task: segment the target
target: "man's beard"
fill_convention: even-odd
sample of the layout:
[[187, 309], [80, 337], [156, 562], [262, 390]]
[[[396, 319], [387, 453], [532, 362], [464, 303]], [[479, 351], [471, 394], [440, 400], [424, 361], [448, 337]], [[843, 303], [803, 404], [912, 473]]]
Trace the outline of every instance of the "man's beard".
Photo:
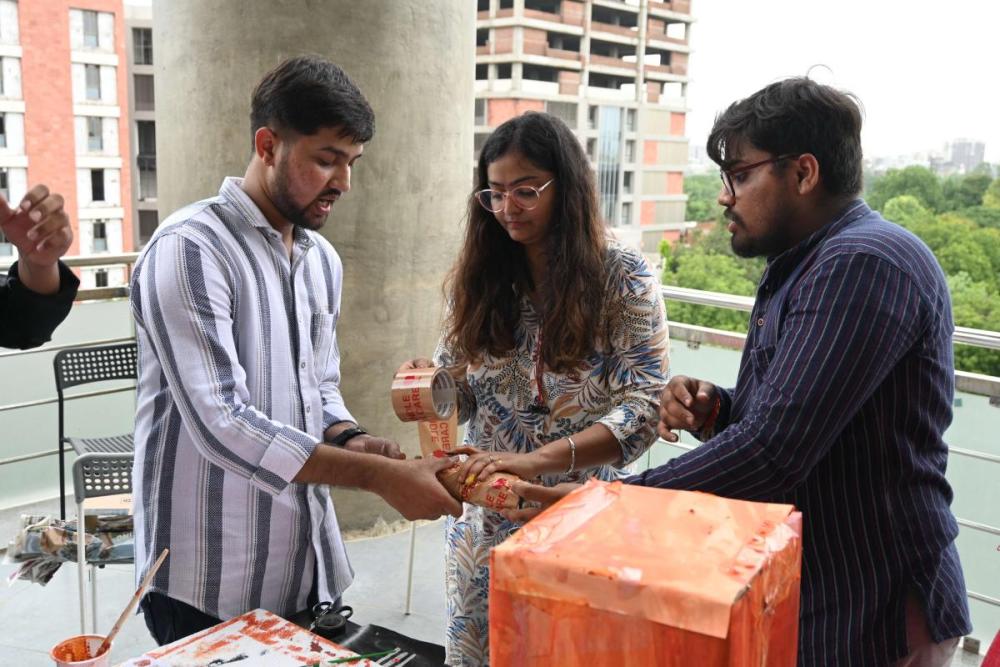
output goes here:
[[[311, 202], [304, 207], [300, 207], [293, 201], [288, 184], [287, 162], [283, 160], [277, 164], [275, 172], [275, 180], [271, 194], [271, 201], [280, 214], [294, 226], [314, 231], [322, 228], [326, 221], [326, 217], [309, 219], [307, 212], [315, 201]], [[339, 196], [340, 192], [336, 190], [328, 190], [320, 194], [317, 199], [334, 194]]]
[[730, 210], [726, 210], [725, 218], [735, 223], [737, 231], [731, 235], [731, 248], [738, 257], [749, 258], [761, 256], [772, 257], [782, 253], [792, 246], [791, 236], [788, 232], [790, 221], [787, 217], [783, 215], [777, 218], [777, 222], [771, 230], [763, 236], [755, 238], [748, 237], [742, 220]]

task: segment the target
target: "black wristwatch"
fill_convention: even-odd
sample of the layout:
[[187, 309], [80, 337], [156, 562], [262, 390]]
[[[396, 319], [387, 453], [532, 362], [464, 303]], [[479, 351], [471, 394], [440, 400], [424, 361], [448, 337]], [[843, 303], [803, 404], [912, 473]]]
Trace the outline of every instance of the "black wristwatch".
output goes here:
[[340, 432], [329, 441], [334, 445], [343, 447], [347, 441], [359, 435], [367, 434], [367, 431], [359, 426], [353, 426], [355, 427], [348, 428]]

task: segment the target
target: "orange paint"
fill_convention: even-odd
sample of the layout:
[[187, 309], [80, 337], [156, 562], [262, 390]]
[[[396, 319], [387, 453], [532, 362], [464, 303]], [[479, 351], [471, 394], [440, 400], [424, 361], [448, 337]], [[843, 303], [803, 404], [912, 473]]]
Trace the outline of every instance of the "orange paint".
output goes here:
[[625, 664], [714, 667], [794, 667], [796, 660], [802, 537], [801, 516], [792, 506], [738, 501], [700, 493], [673, 491], [591, 481], [532, 520], [491, 553], [490, 612], [491, 663], [496, 667], [545, 665], [607, 667]]

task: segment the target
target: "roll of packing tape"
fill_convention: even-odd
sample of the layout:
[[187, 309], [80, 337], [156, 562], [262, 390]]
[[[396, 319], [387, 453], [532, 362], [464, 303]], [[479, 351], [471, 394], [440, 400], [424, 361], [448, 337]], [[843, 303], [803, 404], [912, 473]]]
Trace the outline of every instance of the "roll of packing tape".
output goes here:
[[391, 398], [394, 411], [400, 420], [405, 422], [420, 421], [446, 421], [456, 410], [456, 386], [454, 380], [445, 368], [436, 368], [414, 369], [397, 373], [393, 380], [391, 390]]
[[397, 373], [392, 382], [391, 397], [393, 408], [399, 419], [406, 422], [417, 422], [417, 427], [421, 451], [424, 456], [430, 456], [434, 451], [441, 450], [449, 451], [457, 447], [457, 400], [455, 380], [444, 368], [436, 368], [416, 369]]

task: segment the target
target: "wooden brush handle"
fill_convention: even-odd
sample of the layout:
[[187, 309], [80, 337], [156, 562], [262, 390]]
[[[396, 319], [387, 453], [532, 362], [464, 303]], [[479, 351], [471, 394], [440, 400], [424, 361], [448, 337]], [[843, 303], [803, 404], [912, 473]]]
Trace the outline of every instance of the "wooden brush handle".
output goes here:
[[147, 573], [137, 590], [98, 649], [94, 657], [102, 655], [110, 646], [114, 638], [118, 633], [133, 610], [138, 603], [150, 583], [169, 553], [169, 549], [165, 548]]

